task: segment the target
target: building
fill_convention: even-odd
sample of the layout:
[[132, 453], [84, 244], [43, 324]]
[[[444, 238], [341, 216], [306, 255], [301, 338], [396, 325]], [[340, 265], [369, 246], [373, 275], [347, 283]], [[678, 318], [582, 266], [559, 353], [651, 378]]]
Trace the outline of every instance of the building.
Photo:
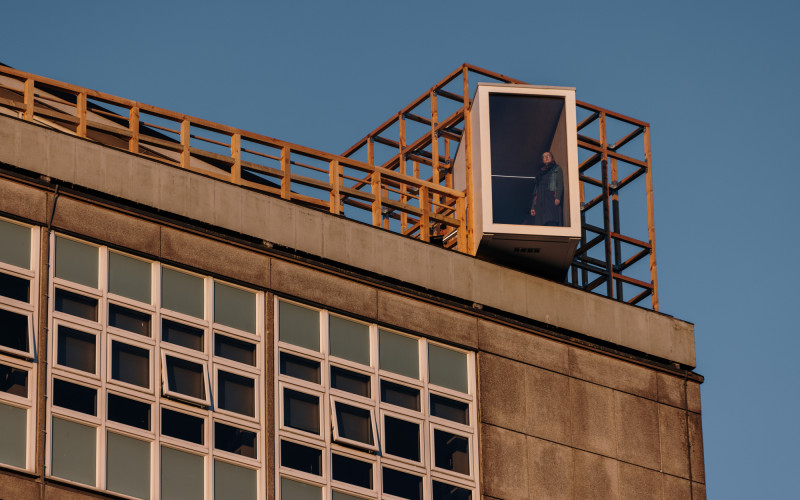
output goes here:
[[[0, 421], [0, 497], [25, 499], [142, 498], [424, 499], [631, 498], [696, 499], [705, 497], [700, 398], [692, 325], [647, 308], [626, 304], [615, 291], [625, 279], [620, 262], [606, 277], [608, 297], [471, 256], [469, 192], [453, 190], [450, 143], [471, 126], [468, 106], [439, 121], [435, 97], [452, 94], [441, 85], [426, 94], [432, 106], [427, 118], [404, 111], [398, 117], [425, 123], [433, 130], [429, 142], [367, 138], [342, 156], [330, 154], [6, 68], [0, 68]], [[377, 163], [375, 144], [381, 142], [401, 151], [397, 158]], [[352, 158], [366, 144], [367, 162]], [[641, 285], [653, 295], [655, 279]]]

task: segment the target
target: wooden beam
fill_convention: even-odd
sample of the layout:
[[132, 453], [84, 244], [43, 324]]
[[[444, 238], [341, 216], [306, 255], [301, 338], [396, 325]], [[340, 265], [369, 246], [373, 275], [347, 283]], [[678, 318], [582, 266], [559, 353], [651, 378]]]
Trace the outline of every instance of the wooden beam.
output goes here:
[[648, 234], [650, 246], [650, 265], [651, 283], [653, 288], [652, 305], [654, 311], [659, 311], [659, 303], [657, 282], [657, 269], [655, 239], [654, 219], [653, 196], [652, 173], [651, 151], [650, 140], [650, 129], [647, 125], [644, 134], [644, 148], [645, 160], [647, 165], [646, 182], [647, 211], [648, 215]]
[[185, 119], [181, 121], [181, 144], [182, 148], [181, 155], [181, 166], [186, 169], [190, 164], [190, 133], [191, 125], [189, 119]]
[[341, 168], [339, 162], [336, 160], [332, 160], [329, 164], [329, 177], [331, 186], [330, 197], [330, 211], [332, 214], [339, 215], [342, 209], [340, 192], [341, 178]]
[[77, 95], [76, 110], [76, 116], [78, 120], [78, 124], [76, 132], [79, 137], [86, 137], [87, 127], [87, 96], [85, 92], [82, 92]]
[[129, 141], [129, 152], [134, 153], [139, 153], [139, 109], [138, 107], [130, 107], [129, 124], [129, 130], [131, 134]]
[[231, 183], [240, 184], [241, 178], [241, 134], [236, 133], [231, 136], [231, 143], [230, 147], [233, 160], [233, 164], [231, 168]]
[[292, 199], [291, 186], [291, 152], [289, 146], [283, 146], [281, 149], [281, 168], [283, 175], [281, 182], [281, 198], [287, 200]]
[[34, 83], [34, 79], [29, 77], [30, 78], [26, 78], [24, 85], [24, 102], [25, 108], [23, 116], [24, 120], [32, 120], [34, 115], [34, 98], [35, 100], [34, 91], [35, 86]]

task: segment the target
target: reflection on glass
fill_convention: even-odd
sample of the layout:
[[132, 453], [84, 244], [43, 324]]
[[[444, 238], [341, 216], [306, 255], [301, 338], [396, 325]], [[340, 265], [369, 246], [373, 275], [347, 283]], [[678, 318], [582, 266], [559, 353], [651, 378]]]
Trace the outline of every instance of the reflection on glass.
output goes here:
[[280, 373], [289, 376], [316, 383], [320, 383], [320, 362], [282, 352], [280, 354]]
[[204, 498], [204, 457], [167, 447], [162, 445], [161, 452], [161, 498], [172, 500], [194, 500]]
[[199, 351], [204, 351], [204, 344], [203, 340], [204, 330], [164, 319], [162, 323], [162, 340], [171, 343]]
[[204, 318], [204, 282], [202, 278], [167, 268], [162, 268], [162, 307], [198, 318]]
[[279, 304], [279, 340], [316, 351], [320, 351], [320, 335], [319, 312], [282, 301]]
[[257, 449], [256, 445], [257, 433], [216, 422], [214, 425], [214, 444], [215, 448], [221, 450], [251, 458], [257, 458]]
[[287, 467], [304, 472], [316, 475], [321, 475], [322, 465], [322, 450], [302, 445], [287, 441], [281, 441], [281, 465]]
[[219, 408], [253, 417], [255, 416], [255, 382], [253, 379], [224, 371], [218, 371], [218, 404]]
[[468, 392], [468, 381], [467, 358], [466, 354], [461, 352], [456, 351], [435, 345], [429, 344], [428, 352], [429, 362], [429, 379], [430, 383], [456, 390], [464, 393]]
[[0, 404], [0, 420], [3, 430], [0, 434], [0, 463], [22, 468], [26, 468], [27, 416], [27, 410], [13, 406], [4, 404]]
[[96, 471], [95, 461], [96, 453], [96, 428], [59, 418], [52, 417], [52, 459], [51, 474], [57, 477], [93, 486], [97, 483], [95, 477]]
[[335, 316], [330, 316], [329, 322], [330, 350], [330, 355], [335, 356], [366, 365], [370, 365], [370, 356], [369, 327], [366, 325]]
[[371, 378], [370, 376], [336, 367], [331, 367], [331, 387], [365, 397], [370, 397], [370, 392]]
[[167, 384], [169, 391], [179, 393], [196, 399], [205, 400], [206, 396], [203, 367], [202, 365], [179, 358], [174, 357], [167, 355], [166, 360]]
[[469, 474], [469, 461], [468, 438], [460, 436], [447, 432], [436, 429], [434, 431], [434, 445], [435, 467], [457, 472], [463, 474]]
[[214, 460], [214, 500], [245, 500], [257, 498], [257, 473], [255, 470], [227, 463], [219, 460]]
[[430, 395], [430, 407], [431, 415], [463, 424], [468, 424], [469, 418], [469, 404], [432, 394]]
[[433, 481], [433, 500], [471, 500], [472, 496], [471, 491], [451, 485], [443, 483], [437, 481]]
[[320, 434], [320, 417], [319, 419], [320, 406], [319, 397], [288, 389], [284, 389], [284, 425], [315, 434]]
[[145, 336], [150, 337], [151, 315], [109, 303], [109, 325], [118, 328]]
[[3, 392], [23, 397], [28, 397], [28, 371], [17, 369], [6, 365], [0, 364], [0, 392]]
[[97, 321], [98, 315], [98, 301], [97, 299], [81, 295], [57, 288], [55, 291], [55, 308], [57, 311], [72, 315], [93, 321]]
[[149, 352], [145, 349], [122, 343], [113, 340], [111, 352], [112, 364], [111, 377], [116, 380], [140, 386], [140, 387], [149, 388]]
[[27, 269], [30, 269], [30, 256], [31, 230], [26, 227], [0, 220], [0, 262], [2, 262]]
[[405, 386], [382, 380], [381, 383], [381, 401], [416, 411], [420, 411], [420, 393], [418, 389]]
[[225, 325], [252, 333], [256, 333], [256, 294], [216, 282], [214, 284], [214, 321]]
[[413, 378], [419, 378], [418, 340], [412, 338], [386, 331], [380, 329], [379, 342], [379, 358], [380, 368], [395, 373]]
[[95, 373], [95, 335], [59, 325], [58, 329], [57, 364], [91, 373]]
[[322, 489], [317, 486], [292, 480], [282, 476], [280, 481], [281, 493], [281, 500], [322, 500]]
[[214, 339], [215, 344], [214, 351], [215, 355], [218, 356], [252, 366], [256, 366], [256, 347], [254, 344], [229, 337], [218, 334], [215, 334]]
[[150, 443], [111, 432], [107, 432], [107, 479], [106, 488], [112, 491], [143, 499], [150, 499]]
[[374, 444], [372, 429], [371, 415], [369, 410], [364, 409], [352, 406], [339, 402], [335, 402], [336, 427], [340, 438], [356, 441], [370, 445]]
[[151, 303], [151, 264], [143, 261], [112, 252], [109, 252], [109, 292], [136, 300], [147, 303]]
[[56, 277], [94, 288], [98, 288], [98, 261], [99, 249], [96, 247], [61, 237], [56, 237], [55, 246], [55, 275]]

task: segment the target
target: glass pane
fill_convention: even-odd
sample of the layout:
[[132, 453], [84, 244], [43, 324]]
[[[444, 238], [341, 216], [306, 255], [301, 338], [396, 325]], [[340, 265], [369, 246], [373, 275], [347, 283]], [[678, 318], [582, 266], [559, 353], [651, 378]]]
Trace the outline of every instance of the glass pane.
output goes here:
[[151, 430], [150, 418], [151, 414], [151, 408], [150, 404], [126, 398], [113, 394], [109, 393], [107, 401], [108, 409], [108, 419], [117, 422], [142, 429]]
[[428, 348], [429, 368], [429, 382], [440, 386], [467, 393], [468, 389], [467, 357], [465, 353], [455, 351], [435, 345], [429, 344]]
[[322, 465], [322, 450], [309, 447], [286, 441], [281, 441], [281, 458], [280, 456], [281, 465], [304, 472], [316, 475], [321, 475]]
[[151, 265], [150, 263], [112, 252], [109, 252], [109, 292], [150, 304], [151, 302]]
[[195, 500], [204, 498], [204, 457], [162, 446], [161, 451], [161, 500]]
[[384, 416], [384, 431], [385, 451], [389, 454], [416, 461], [420, 461], [420, 428], [419, 424], [395, 418], [388, 416]]
[[199, 351], [204, 351], [204, 344], [203, 342], [204, 330], [164, 319], [162, 323], [162, 340], [171, 343]]
[[166, 358], [167, 383], [167, 389], [172, 392], [176, 392], [194, 398], [202, 400], [206, 400], [206, 395], [204, 373], [203, 365], [167, 355]]
[[215, 355], [228, 359], [252, 366], [256, 366], [256, 346], [254, 344], [218, 334], [214, 334], [214, 351]]
[[118, 328], [134, 333], [149, 337], [151, 336], [151, 318], [150, 314], [144, 313], [130, 309], [114, 304], [109, 304], [109, 325]]
[[0, 261], [9, 264], [27, 269], [30, 269], [31, 237], [31, 229], [23, 226], [0, 220]]
[[370, 397], [371, 392], [370, 388], [371, 382], [371, 377], [366, 375], [336, 367], [331, 367], [331, 387], [366, 397]]
[[451, 485], [433, 481], [433, 486], [432, 490], [433, 494], [433, 500], [471, 500], [472, 496], [471, 491]]
[[204, 419], [202, 418], [162, 408], [161, 419], [161, 430], [162, 434], [184, 440], [200, 444], [204, 444]]
[[430, 405], [431, 415], [463, 424], [469, 424], [469, 404], [432, 394], [430, 395]]
[[58, 364], [91, 373], [95, 373], [96, 336], [92, 334], [70, 328], [63, 326], [58, 326], [58, 335], [57, 358]]
[[98, 321], [98, 303], [97, 299], [77, 294], [60, 289], [55, 289], [55, 309], [61, 312], [93, 321]]
[[332, 491], [332, 494], [331, 499], [334, 500], [364, 500], [360, 497], [357, 497], [353, 496], [340, 492], [336, 491]]
[[30, 353], [31, 349], [29, 343], [28, 317], [26, 316], [2, 309], [0, 309], [0, 324], [3, 328], [0, 338], [0, 346], [24, 352]]
[[320, 362], [296, 356], [281, 351], [280, 356], [280, 373], [285, 375], [316, 383], [320, 383]]
[[334, 403], [335, 408], [336, 420], [339, 437], [364, 443], [371, 445], [374, 444], [372, 429], [371, 414], [369, 410], [364, 409], [352, 406], [339, 402]]
[[435, 428], [434, 433], [434, 444], [435, 466], [444, 469], [453, 471], [464, 474], [469, 474], [469, 453], [468, 438], [452, 434]]
[[257, 471], [216, 460], [214, 462], [214, 500], [238, 500], [255, 499], [257, 496]]
[[143, 499], [150, 499], [150, 443], [145, 441], [117, 434], [112, 432], [107, 432], [107, 489], [116, 492]]
[[112, 341], [111, 358], [112, 356], [112, 366], [111, 375], [113, 379], [147, 388], [149, 388], [149, 351], [145, 349], [122, 343], [116, 341]]
[[419, 368], [418, 341], [412, 338], [381, 330], [379, 344], [380, 368], [395, 373], [413, 378], [419, 378]]
[[332, 475], [333, 479], [339, 481], [370, 489], [372, 488], [373, 484], [372, 464], [340, 455], [332, 454]]
[[204, 281], [202, 278], [166, 268], [162, 268], [162, 307], [178, 312], [199, 318], [203, 318], [204, 306]]
[[383, 492], [402, 498], [412, 500], [421, 500], [423, 487], [422, 478], [417, 476], [398, 471], [393, 469], [383, 468]]
[[95, 478], [96, 438], [96, 428], [54, 417], [52, 417], [52, 475], [80, 483], [94, 486], [96, 482]]
[[215, 448], [225, 451], [238, 454], [246, 457], [257, 458], [257, 433], [219, 423], [215, 423], [214, 428], [215, 436], [214, 438]]
[[335, 356], [366, 365], [370, 365], [370, 355], [369, 326], [334, 316], [330, 316], [329, 324], [330, 334], [330, 355]]
[[222, 371], [218, 371], [218, 402], [219, 408], [226, 410], [243, 414], [251, 417], [255, 417], [255, 381], [250, 378]]
[[420, 411], [420, 390], [405, 386], [382, 380], [381, 383], [381, 401], [398, 406], [417, 411]]
[[221, 283], [214, 282], [214, 321], [218, 323], [249, 332], [256, 333], [256, 296], [254, 293], [225, 285]]
[[93, 246], [60, 237], [56, 237], [55, 246], [55, 275], [56, 277], [91, 287], [92, 288], [98, 288], [98, 261], [99, 249]]
[[0, 463], [21, 468], [26, 468], [27, 419], [27, 410], [4, 404], [0, 404], [0, 426], [3, 430], [0, 433]]
[[92, 388], [79, 385], [54, 378], [53, 385], [53, 404], [65, 408], [95, 416], [97, 415], [97, 390]]
[[316, 486], [296, 481], [283, 477], [281, 477], [280, 485], [281, 489], [281, 500], [322, 500], [322, 489]]
[[279, 304], [279, 340], [316, 351], [320, 350], [320, 338], [319, 312], [292, 304], [280, 301]]
[[30, 280], [6, 274], [0, 273], [0, 295], [16, 300], [24, 302], [30, 302]]
[[28, 371], [17, 369], [12, 367], [0, 364], [0, 391], [22, 397], [28, 397]]
[[284, 425], [316, 434], [320, 434], [320, 404], [319, 397], [284, 388]]

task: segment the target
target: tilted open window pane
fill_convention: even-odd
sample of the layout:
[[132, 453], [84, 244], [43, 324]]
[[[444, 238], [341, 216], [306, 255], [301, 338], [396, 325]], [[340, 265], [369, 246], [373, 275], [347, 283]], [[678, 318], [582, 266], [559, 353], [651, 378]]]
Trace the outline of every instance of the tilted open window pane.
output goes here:
[[52, 417], [52, 461], [51, 474], [57, 477], [93, 486], [96, 484], [96, 446], [97, 428], [58, 418]]
[[432, 394], [430, 395], [430, 407], [431, 415], [463, 424], [469, 424], [469, 404]]
[[429, 382], [444, 387], [465, 393], [468, 392], [467, 354], [435, 345], [429, 344], [428, 348], [429, 368]]
[[61, 312], [92, 321], [98, 321], [98, 300], [94, 298], [74, 293], [61, 289], [55, 289], [55, 310]]
[[286, 375], [296, 378], [316, 383], [320, 383], [321, 370], [320, 369], [320, 362], [282, 352], [280, 354], [280, 373]]
[[409, 500], [421, 500], [423, 492], [423, 482], [421, 477], [396, 470], [383, 467], [383, 492], [389, 494]]
[[432, 490], [433, 495], [432, 496], [433, 500], [472, 500], [472, 492], [463, 488], [443, 483], [437, 481], [433, 481]]
[[386, 381], [381, 379], [381, 401], [387, 403], [416, 411], [420, 411], [420, 390]]
[[369, 489], [373, 488], [373, 477], [372, 464], [341, 455], [332, 454], [332, 478], [335, 480]]
[[218, 393], [217, 395], [219, 408], [230, 411], [253, 417], [255, 416], [255, 380], [251, 378], [219, 370], [218, 373]]
[[434, 455], [434, 463], [436, 467], [468, 475], [470, 473], [469, 454], [469, 442], [468, 438], [437, 429], [434, 429], [434, 437], [433, 441]]
[[418, 340], [416, 339], [386, 331], [380, 330], [379, 346], [380, 368], [398, 374], [413, 378], [419, 378], [419, 363]]
[[162, 340], [177, 345], [200, 351], [204, 351], [204, 330], [183, 324], [164, 319], [162, 323]]
[[256, 295], [252, 292], [247, 291], [236, 288], [218, 282], [214, 282], [214, 321], [221, 324], [249, 332], [256, 333]]
[[97, 415], [97, 390], [92, 388], [57, 379], [53, 379], [53, 404], [67, 409], [95, 416]]
[[0, 363], [0, 392], [4, 392], [10, 394], [26, 398], [28, 397], [28, 371], [15, 368]]
[[151, 427], [151, 405], [147, 403], [127, 398], [109, 393], [107, 401], [108, 420], [150, 431]]
[[420, 461], [420, 424], [388, 416], [384, 416], [384, 434], [383, 438], [385, 445], [385, 452], [389, 454], [415, 461]]
[[107, 432], [107, 481], [106, 486], [108, 490], [138, 498], [145, 499], [150, 499], [150, 451], [151, 443], [112, 432]]
[[149, 350], [115, 341], [112, 341], [111, 356], [112, 360], [111, 377], [112, 379], [146, 388], [150, 388], [149, 377], [150, 373], [149, 364]]
[[333, 408], [333, 419], [334, 441], [366, 448], [369, 449], [376, 449], [375, 445], [376, 441], [373, 423], [374, 419], [372, 410], [351, 405], [332, 399], [331, 403]]
[[113, 252], [109, 252], [109, 292], [142, 302], [147, 303], [151, 303], [151, 264], [146, 262]]
[[221, 450], [251, 458], [257, 458], [257, 433], [216, 422], [214, 425], [214, 444], [215, 448]]
[[174, 311], [198, 318], [204, 318], [204, 279], [168, 268], [162, 268], [162, 307]]
[[55, 277], [94, 288], [98, 288], [98, 268], [99, 248], [61, 237], [56, 237], [55, 246]]
[[282, 476], [280, 481], [281, 493], [281, 500], [322, 500], [322, 490], [320, 487], [292, 480]]
[[0, 403], [0, 428], [2, 428], [2, 432], [0, 432], [0, 463], [25, 469], [27, 461], [27, 430], [28, 410]]
[[117, 328], [148, 337], [151, 337], [151, 315], [146, 313], [130, 309], [114, 304], [109, 304], [109, 325]]
[[283, 395], [284, 413], [284, 425], [290, 427], [319, 435], [320, 433], [320, 402], [319, 397], [288, 389], [284, 389]]
[[23, 302], [30, 302], [30, 280], [2, 273], [0, 273], [0, 295]]
[[26, 269], [30, 269], [31, 239], [31, 228], [0, 220], [0, 262], [2, 262]]
[[331, 315], [329, 321], [330, 355], [345, 359], [365, 365], [370, 365], [370, 348], [369, 327], [366, 325], [335, 316]]
[[162, 408], [161, 417], [161, 430], [162, 434], [180, 439], [198, 444], [204, 444], [204, 419], [196, 416], [190, 415], [184, 413]]
[[348, 392], [365, 397], [370, 397], [371, 391], [371, 376], [336, 367], [331, 367], [331, 385], [333, 388]]
[[204, 498], [204, 457], [167, 447], [161, 446], [161, 500], [195, 500]]
[[214, 500], [244, 500], [257, 498], [257, 472], [252, 469], [242, 467], [218, 460], [214, 460]]
[[58, 327], [57, 362], [60, 365], [65, 366], [94, 374], [96, 371], [96, 335], [66, 327], [62, 325]]
[[281, 450], [280, 461], [282, 466], [319, 476], [322, 474], [322, 450], [302, 445], [288, 441], [281, 441]]
[[319, 311], [306, 308], [285, 302], [279, 300], [279, 340], [312, 350], [316, 351], [320, 351], [320, 334]]
[[236, 339], [216, 333], [214, 336], [214, 355], [252, 366], [256, 366], [256, 346], [254, 344]]
[[32, 357], [32, 329], [30, 328], [28, 316], [3, 309], [0, 309], [0, 325], [2, 325], [2, 333], [0, 336], [0, 348], [7, 348], [2, 350], [8, 350], [12, 353], [17, 354], [26, 354]]
[[207, 404], [208, 400], [206, 388], [207, 375], [205, 369], [205, 365], [169, 355], [165, 355], [166, 377], [166, 392], [184, 396]]

